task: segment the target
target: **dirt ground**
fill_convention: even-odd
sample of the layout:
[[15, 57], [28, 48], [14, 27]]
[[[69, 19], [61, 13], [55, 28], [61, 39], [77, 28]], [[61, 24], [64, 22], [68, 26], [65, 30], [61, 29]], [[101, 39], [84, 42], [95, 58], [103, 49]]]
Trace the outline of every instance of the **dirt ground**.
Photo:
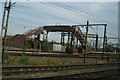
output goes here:
[[[74, 58], [60, 57], [49, 57], [35, 56], [27, 56], [28, 59], [27, 60], [27, 64], [25, 63], [24, 64], [20, 63], [20, 60], [23, 59], [23, 56], [9, 56], [9, 57], [8, 61], [7, 59], [5, 65], [70, 65], [82, 64], [84, 62], [84, 58]], [[107, 63], [107, 61], [105, 58], [103, 62], [100, 56], [99, 58], [98, 58], [86, 58], [86, 63], [89, 63], [87, 64], [92, 63]], [[113, 62], [113, 58], [112, 60], [109, 61], [112, 62]], [[26, 62], [26, 60], [22, 60], [24, 61], [22, 62]]]

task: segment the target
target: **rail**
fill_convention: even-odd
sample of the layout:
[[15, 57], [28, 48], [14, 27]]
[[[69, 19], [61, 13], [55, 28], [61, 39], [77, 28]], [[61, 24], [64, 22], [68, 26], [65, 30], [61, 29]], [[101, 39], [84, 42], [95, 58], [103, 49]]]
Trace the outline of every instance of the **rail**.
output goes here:
[[40, 65], [36, 66], [38, 65], [34, 66], [36, 65], [32, 66], [33, 65], [29, 66], [5, 66], [1, 67], [3, 68], [3, 75], [17, 74], [24, 73], [31, 73], [35, 72], [48, 71], [52, 71], [65, 70], [80, 69], [94, 68], [103, 67], [110, 67], [108, 66], [113, 67], [118, 66], [118, 63], [107, 63], [105, 64], [89, 64], [75, 65], [70, 65], [56, 66], [38, 66]]

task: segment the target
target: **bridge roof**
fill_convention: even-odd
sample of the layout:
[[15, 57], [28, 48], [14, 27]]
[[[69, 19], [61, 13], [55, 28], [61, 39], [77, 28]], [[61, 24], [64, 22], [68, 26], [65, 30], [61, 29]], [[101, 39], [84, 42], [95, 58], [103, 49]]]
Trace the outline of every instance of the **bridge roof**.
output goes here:
[[72, 26], [68, 25], [54, 25], [52, 26], [44, 26], [44, 30], [48, 31], [49, 32], [72, 32], [74, 30]]

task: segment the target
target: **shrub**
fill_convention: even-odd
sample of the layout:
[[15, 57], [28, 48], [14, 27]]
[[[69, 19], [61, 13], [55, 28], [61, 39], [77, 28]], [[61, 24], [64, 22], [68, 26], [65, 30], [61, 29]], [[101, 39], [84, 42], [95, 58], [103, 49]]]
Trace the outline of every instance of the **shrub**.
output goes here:
[[30, 64], [30, 61], [28, 56], [22, 56], [22, 57], [19, 61], [20, 64], [25, 64], [26, 65]]

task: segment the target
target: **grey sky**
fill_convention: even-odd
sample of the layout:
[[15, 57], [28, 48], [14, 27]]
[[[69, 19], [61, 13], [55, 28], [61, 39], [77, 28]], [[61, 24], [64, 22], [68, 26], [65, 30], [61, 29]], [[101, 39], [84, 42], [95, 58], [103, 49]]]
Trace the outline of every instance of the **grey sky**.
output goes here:
[[[17, 2], [11, 10], [9, 25], [8, 34], [13, 35], [17, 34], [22, 33], [30, 29], [33, 29], [39, 26], [46, 25], [66, 24], [70, 25], [75, 24], [86, 24], [86, 21], [89, 20], [91, 24], [92, 23], [106, 23], [108, 24], [107, 31], [108, 32], [107, 35], [113, 37], [118, 37], [118, 3], [116, 2], [66, 2], [54, 3], [36, 2], [27, 3], [25, 2]], [[2, 16], [3, 10], [3, 6], [4, 6], [1, 2], [0, 4], [0, 21], [1, 22]], [[98, 34], [101, 36], [103, 35], [103, 30], [102, 26], [99, 30]], [[95, 27], [93, 31], [90, 27], [89, 32], [90, 33], [95, 33], [95, 31], [94, 30], [98, 29], [96, 28]], [[53, 36], [52, 35], [51, 39], [58, 39], [57, 37]], [[82, 29], [83, 32], [86, 32], [84, 31], [86, 30]], [[0, 25], [2, 24], [0, 23]], [[54, 34], [53, 32], [52, 34]]]

